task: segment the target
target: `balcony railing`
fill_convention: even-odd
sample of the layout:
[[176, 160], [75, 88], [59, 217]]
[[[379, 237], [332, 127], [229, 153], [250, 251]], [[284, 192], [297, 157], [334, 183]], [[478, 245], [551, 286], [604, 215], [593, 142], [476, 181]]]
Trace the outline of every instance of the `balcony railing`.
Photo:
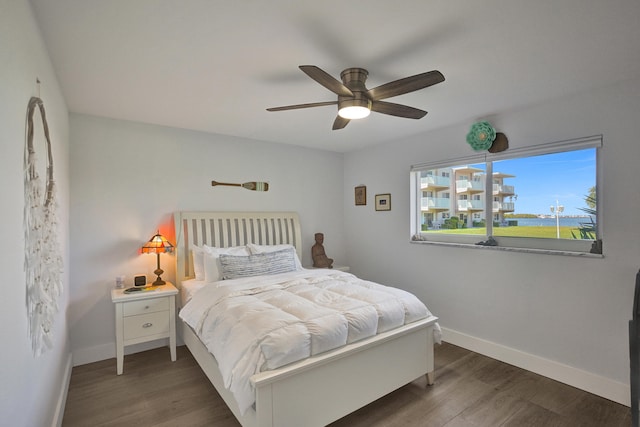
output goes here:
[[480, 181], [456, 180], [456, 193], [473, 192], [484, 192], [484, 183]]
[[512, 212], [516, 209], [513, 202], [493, 202], [493, 212]]
[[421, 200], [421, 204], [422, 210], [441, 209], [451, 209], [451, 199], [445, 198], [423, 197]]
[[458, 199], [457, 204], [458, 211], [473, 211], [484, 210], [484, 202], [481, 200], [459, 200]]
[[507, 195], [511, 194], [515, 194], [515, 190], [514, 186], [510, 185], [493, 184], [493, 190], [492, 190], [494, 195], [500, 194]]
[[436, 187], [443, 187], [448, 188], [450, 185], [450, 177], [434, 176], [427, 176], [421, 178], [421, 188]]

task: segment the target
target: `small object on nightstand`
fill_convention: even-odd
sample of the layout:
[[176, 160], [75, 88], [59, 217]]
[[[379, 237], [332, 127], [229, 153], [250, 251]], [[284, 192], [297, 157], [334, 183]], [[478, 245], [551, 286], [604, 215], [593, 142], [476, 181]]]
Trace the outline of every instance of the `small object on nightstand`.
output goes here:
[[129, 294], [137, 292], [148, 292], [153, 291], [159, 288], [159, 286], [142, 286], [140, 287], [132, 287], [128, 288], [123, 291], [125, 294]]
[[115, 279], [116, 287], [117, 288], [124, 288], [125, 285], [124, 284], [125, 276], [123, 275], [119, 276], [116, 276], [116, 281]]
[[138, 275], [134, 277], [134, 286], [145, 286], [146, 284], [146, 276], [142, 275]]
[[172, 284], [167, 282], [165, 285], [159, 286], [134, 287], [126, 289], [112, 289], [111, 293], [112, 301], [115, 305], [116, 321], [116, 347], [117, 375], [123, 374], [124, 350], [125, 346], [161, 339], [169, 338], [169, 344], [171, 360], [176, 361], [176, 334], [175, 297], [178, 291]]

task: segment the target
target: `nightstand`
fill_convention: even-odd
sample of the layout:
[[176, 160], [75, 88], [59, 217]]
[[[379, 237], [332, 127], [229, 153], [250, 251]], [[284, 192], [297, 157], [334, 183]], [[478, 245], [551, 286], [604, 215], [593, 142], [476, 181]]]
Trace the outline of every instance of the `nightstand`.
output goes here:
[[[334, 270], [336, 270], [345, 272], [349, 272], [350, 271], [350, 267], [348, 266], [335, 265], [331, 268]], [[306, 267], [304, 268], [312, 269], [316, 269], [318, 268], [312, 266], [310, 267]]]
[[172, 362], [176, 360], [176, 330], [175, 307], [175, 297], [178, 291], [171, 283], [167, 282], [164, 286], [157, 287], [153, 290], [145, 290], [128, 294], [124, 293], [124, 289], [113, 289], [111, 293], [112, 301], [115, 305], [116, 329], [116, 340], [117, 374], [121, 375], [123, 371], [124, 346], [141, 343], [164, 338], [169, 338], [170, 353]]

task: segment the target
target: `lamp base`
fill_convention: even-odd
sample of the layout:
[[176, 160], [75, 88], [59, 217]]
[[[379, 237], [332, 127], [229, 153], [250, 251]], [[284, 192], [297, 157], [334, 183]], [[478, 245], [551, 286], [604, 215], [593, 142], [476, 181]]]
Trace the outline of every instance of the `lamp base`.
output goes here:
[[151, 284], [154, 286], [160, 286], [166, 284], [166, 282], [161, 278], [161, 274], [165, 273], [164, 272], [160, 267], [159, 262], [159, 254], [157, 254], [158, 256], [158, 264], [157, 268], [154, 272], [155, 275], [156, 273], [157, 279]]
[[166, 283], [159, 275], [156, 280], [152, 283], [152, 286], [161, 286], [166, 284]]

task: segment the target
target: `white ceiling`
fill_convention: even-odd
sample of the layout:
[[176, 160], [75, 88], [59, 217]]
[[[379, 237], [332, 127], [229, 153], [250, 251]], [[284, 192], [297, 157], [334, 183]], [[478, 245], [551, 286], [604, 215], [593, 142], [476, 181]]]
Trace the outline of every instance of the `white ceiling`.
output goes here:
[[[367, 0], [356, 1], [224, 0], [31, 0], [70, 110], [74, 112], [344, 152], [428, 131], [442, 126], [473, 121], [556, 97], [640, 75], [640, 3], [636, 0]], [[281, 112], [266, 112], [267, 107], [333, 100], [337, 97], [301, 72], [298, 65], [316, 65], [339, 79], [340, 70], [358, 66], [369, 70], [368, 88], [397, 79], [435, 69], [443, 73], [447, 81], [420, 91], [386, 100], [429, 111], [420, 121], [372, 113], [368, 119], [353, 121], [343, 130], [331, 131], [337, 108], [332, 106]]]

